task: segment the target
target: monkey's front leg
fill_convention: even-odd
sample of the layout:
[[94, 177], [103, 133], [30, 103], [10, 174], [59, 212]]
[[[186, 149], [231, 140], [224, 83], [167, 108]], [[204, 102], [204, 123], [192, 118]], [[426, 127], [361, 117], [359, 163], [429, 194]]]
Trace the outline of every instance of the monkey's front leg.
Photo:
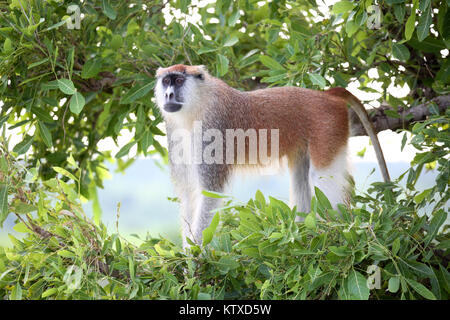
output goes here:
[[202, 243], [202, 236], [203, 230], [209, 226], [214, 215], [211, 211], [221, 206], [222, 199], [218, 198], [213, 198], [207, 197], [202, 194], [203, 190], [221, 193], [223, 192], [226, 183], [228, 179], [229, 171], [227, 165], [223, 164], [202, 164], [197, 166], [197, 171], [199, 179], [199, 186], [197, 193], [198, 205], [194, 214], [193, 221], [193, 230], [194, 240], [196, 244], [201, 245]]
[[195, 206], [197, 202], [196, 191], [194, 178], [196, 175], [192, 173], [191, 167], [189, 165], [181, 164], [175, 164], [171, 163], [171, 172], [174, 188], [180, 202], [180, 211], [182, 231], [183, 248], [189, 247], [186, 238], [193, 239], [193, 215], [195, 211]]

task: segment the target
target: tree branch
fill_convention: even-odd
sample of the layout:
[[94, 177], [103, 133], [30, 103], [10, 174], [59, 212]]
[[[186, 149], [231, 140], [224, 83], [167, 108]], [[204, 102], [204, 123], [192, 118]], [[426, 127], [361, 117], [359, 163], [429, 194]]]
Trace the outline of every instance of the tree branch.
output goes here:
[[[399, 107], [397, 111], [400, 117], [396, 118], [390, 117], [384, 113], [387, 110], [394, 110], [394, 108], [388, 105], [382, 105], [380, 108], [368, 110], [369, 116], [373, 125], [374, 129], [376, 133], [389, 129], [394, 131], [398, 129], [406, 129], [413, 123], [424, 120], [431, 114], [429, 106], [434, 102], [438, 107], [440, 114], [444, 113], [446, 109], [450, 106], [450, 95], [446, 95], [444, 96], [439, 96], [426, 103], [418, 105], [414, 107], [408, 108]], [[351, 136], [368, 136], [360, 121], [352, 109], [350, 112], [351, 126]]]

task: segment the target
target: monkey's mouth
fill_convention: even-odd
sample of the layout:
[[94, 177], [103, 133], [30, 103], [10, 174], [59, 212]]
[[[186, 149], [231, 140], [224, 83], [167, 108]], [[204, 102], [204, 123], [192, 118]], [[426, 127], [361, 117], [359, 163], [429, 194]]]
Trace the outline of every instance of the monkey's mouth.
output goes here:
[[180, 110], [182, 106], [182, 104], [178, 103], [166, 103], [164, 106], [164, 110], [167, 112], [175, 112]]

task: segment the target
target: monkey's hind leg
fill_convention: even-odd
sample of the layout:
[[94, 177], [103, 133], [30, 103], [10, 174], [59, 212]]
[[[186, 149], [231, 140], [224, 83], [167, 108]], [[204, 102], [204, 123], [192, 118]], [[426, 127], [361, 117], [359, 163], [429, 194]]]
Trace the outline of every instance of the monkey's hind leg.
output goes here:
[[347, 157], [347, 148], [343, 147], [337, 154], [329, 165], [325, 167], [318, 167], [314, 166], [314, 161], [310, 161], [310, 179], [312, 186], [312, 190], [314, 195], [314, 187], [318, 188], [323, 192], [330, 202], [334, 210], [337, 209], [337, 203], [345, 204], [348, 200], [350, 188], [350, 180]]
[[[300, 150], [293, 156], [289, 158], [290, 182], [290, 205], [292, 209], [295, 205], [298, 212], [303, 212], [307, 213], [310, 211], [311, 195], [311, 187], [309, 175], [310, 167], [310, 159], [309, 155], [306, 151]], [[301, 216], [297, 216], [295, 221], [302, 221], [304, 220]]]

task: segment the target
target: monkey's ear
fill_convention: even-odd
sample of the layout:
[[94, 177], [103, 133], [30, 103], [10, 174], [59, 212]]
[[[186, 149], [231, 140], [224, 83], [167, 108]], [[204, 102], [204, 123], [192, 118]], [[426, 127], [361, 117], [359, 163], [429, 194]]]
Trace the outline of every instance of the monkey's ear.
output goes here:
[[164, 73], [165, 69], [166, 68], [159, 67], [156, 72], [156, 77], [158, 77], [162, 75]]
[[205, 65], [199, 65], [198, 68], [205, 73], [208, 73], [208, 71]]
[[195, 76], [201, 80], [204, 80], [205, 79], [205, 75], [208, 74], [208, 71], [206, 67], [204, 66], [206, 65], [199, 65], [198, 67], [197, 65], [199, 73], [197, 74], [199, 75]]

